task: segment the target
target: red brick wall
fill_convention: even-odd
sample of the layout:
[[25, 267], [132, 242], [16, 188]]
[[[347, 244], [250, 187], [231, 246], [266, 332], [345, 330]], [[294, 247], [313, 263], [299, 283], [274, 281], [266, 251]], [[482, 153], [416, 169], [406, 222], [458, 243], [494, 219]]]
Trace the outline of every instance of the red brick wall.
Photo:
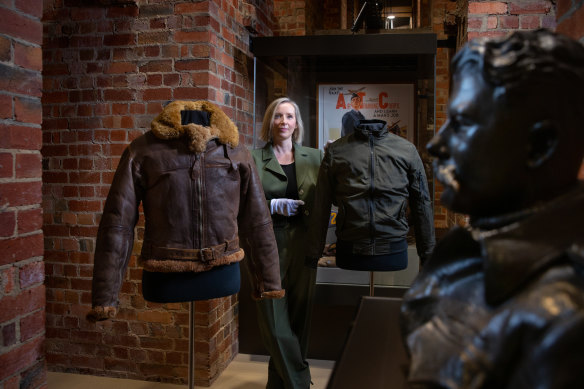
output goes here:
[[42, 59], [41, 51], [42, 31], [41, 15], [42, 7], [39, 1], [0, 2], [0, 134], [0, 242], [0, 388], [46, 388], [46, 367], [42, 348], [45, 336], [45, 301], [41, 193], [41, 123], [42, 119], [41, 98], [41, 81]]
[[[341, 11], [340, 1], [336, 0], [322, 0], [322, 7], [320, 11], [322, 12], [322, 23], [323, 29], [328, 29], [333, 30], [342, 28], [341, 21], [342, 16]], [[347, 22], [347, 18], [345, 15], [345, 24], [351, 24], [352, 22], [352, 18]], [[345, 28], [349, 28], [346, 25]]]
[[306, 1], [302, 0], [288, 1], [290, 0], [274, 0], [274, 31], [274, 35], [299, 36], [307, 34], [306, 15]]
[[468, 38], [471, 39], [478, 36], [502, 36], [513, 30], [531, 30], [539, 28], [546, 28], [554, 30], [556, 25], [555, 16], [555, 6], [551, 0], [523, 0], [485, 1], [473, 1], [469, 1], [468, 22]]
[[[90, 307], [90, 294], [95, 237], [105, 198], [121, 153], [131, 140], [148, 130], [151, 122], [167, 101], [205, 99], [216, 103], [238, 124], [243, 142], [251, 143], [253, 91], [248, 36], [243, 24], [246, 17], [257, 17], [261, 28], [266, 28], [268, 18], [263, 11], [249, 15], [256, 9], [236, 0], [178, 1], [156, 1], [138, 0], [136, 4], [124, 7], [70, 6], [74, 1], [45, 0], [44, 14], [43, 71], [43, 192], [47, 298], [47, 330], [46, 353], [49, 370], [64, 371], [181, 383], [186, 382], [188, 361], [188, 304], [155, 304], [144, 301], [141, 294], [141, 271], [133, 255], [122, 287], [120, 313], [115, 320], [90, 325], [84, 318]], [[196, 385], [208, 385], [213, 382], [237, 352], [237, 296], [196, 303]], [[138, 254], [141, 242], [138, 237], [133, 253]]]
[[268, 0], [243, 0], [240, 6], [242, 7], [242, 22], [243, 26], [250, 26], [255, 30], [254, 35], [265, 36], [271, 36], [274, 25], [273, 16], [273, 2]]
[[[570, 0], [557, 0], [557, 32], [570, 36], [584, 44], [584, 2], [577, 2]], [[580, 170], [579, 178], [584, 181], [584, 163], [583, 163]]]
[[[455, 52], [453, 48], [444, 48], [438, 47], [436, 55], [436, 88], [435, 92], [436, 98], [435, 114], [436, 118], [435, 127], [436, 132], [440, 129], [446, 120], [447, 116], [446, 112], [449, 95], [450, 63]], [[437, 34], [437, 40], [445, 40], [449, 37], [445, 34], [444, 27], [444, 21], [448, 19], [447, 16], [455, 13], [457, 3], [449, 0], [432, 0], [432, 31]], [[435, 195], [435, 203], [434, 212], [435, 226], [437, 230], [446, 229], [455, 223], [455, 215], [440, 204], [440, 198], [443, 188], [440, 183], [436, 182]]]

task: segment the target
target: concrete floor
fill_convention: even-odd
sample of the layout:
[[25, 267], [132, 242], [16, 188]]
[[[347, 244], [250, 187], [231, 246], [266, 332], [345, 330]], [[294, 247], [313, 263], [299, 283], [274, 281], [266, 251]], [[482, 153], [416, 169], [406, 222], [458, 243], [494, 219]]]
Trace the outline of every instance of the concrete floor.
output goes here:
[[[48, 372], [48, 389], [184, 389], [189, 385], [181, 385], [134, 380], [54, 372]], [[244, 354], [239, 354], [213, 384], [210, 389], [264, 389], [267, 378], [267, 357]], [[334, 365], [334, 361], [314, 360], [309, 360], [313, 384], [310, 389], [325, 389]]]

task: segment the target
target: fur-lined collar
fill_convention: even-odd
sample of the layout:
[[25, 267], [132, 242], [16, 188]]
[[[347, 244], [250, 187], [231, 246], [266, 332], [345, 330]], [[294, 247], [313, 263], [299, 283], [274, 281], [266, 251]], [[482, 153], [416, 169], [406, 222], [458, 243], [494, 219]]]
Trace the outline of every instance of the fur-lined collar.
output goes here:
[[[236, 147], [239, 142], [239, 135], [237, 127], [219, 107], [207, 101], [174, 101], [167, 105], [161, 113], [155, 118], [151, 124], [151, 128], [154, 135], [161, 139], [177, 139], [184, 135], [188, 137], [190, 150], [199, 153], [204, 152], [207, 144], [210, 140], [217, 138], [221, 143]], [[185, 125], [181, 125], [181, 110], [196, 110], [210, 112], [210, 126], [206, 127], [201, 125], [192, 123]]]

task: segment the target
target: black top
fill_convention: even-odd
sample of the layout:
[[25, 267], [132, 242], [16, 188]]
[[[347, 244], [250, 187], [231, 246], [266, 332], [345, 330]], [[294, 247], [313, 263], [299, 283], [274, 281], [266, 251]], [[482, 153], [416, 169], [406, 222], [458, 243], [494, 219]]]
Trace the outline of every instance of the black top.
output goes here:
[[298, 191], [296, 174], [295, 167], [295, 162], [290, 163], [292, 164], [282, 165], [281, 166], [288, 180], [286, 189], [285, 198], [292, 199], [299, 199]]

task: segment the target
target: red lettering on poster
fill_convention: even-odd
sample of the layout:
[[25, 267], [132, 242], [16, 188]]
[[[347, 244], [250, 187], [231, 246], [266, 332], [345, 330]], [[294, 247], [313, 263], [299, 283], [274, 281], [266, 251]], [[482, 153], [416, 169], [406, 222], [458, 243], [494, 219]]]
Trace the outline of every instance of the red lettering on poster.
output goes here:
[[338, 109], [342, 107], [344, 109], [346, 109], [346, 106], [344, 96], [342, 93], [339, 93], [337, 101], [336, 109]]
[[379, 107], [382, 109], [384, 109], [388, 107], [388, 103], [383, 100], [384, 96], [386, 98], [388, 98], [388, 94], [385, 92], [381, 92], [379, 95]]

